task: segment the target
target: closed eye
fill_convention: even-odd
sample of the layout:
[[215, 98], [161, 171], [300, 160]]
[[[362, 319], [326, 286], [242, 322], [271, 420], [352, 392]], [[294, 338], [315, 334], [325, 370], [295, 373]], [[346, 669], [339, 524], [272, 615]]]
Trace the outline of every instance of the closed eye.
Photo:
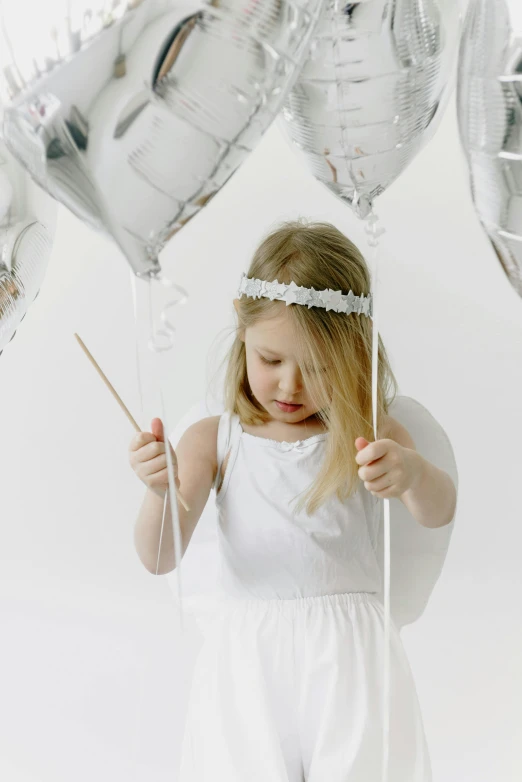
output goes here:
[[[306, 367], [306, 370], [310, 373], [314, 373], [315, 371], [316, 370], [312, 367]], [[322, 372], [326, 372], [328, 369], [327, 365], [323, 367], [321, 367], [319, 371]]]
[[266, 364], [271, 365], [275, 365], [277, 364], [281, 362], [278, 360], [269, 360], [260, 355], [261, 361]]

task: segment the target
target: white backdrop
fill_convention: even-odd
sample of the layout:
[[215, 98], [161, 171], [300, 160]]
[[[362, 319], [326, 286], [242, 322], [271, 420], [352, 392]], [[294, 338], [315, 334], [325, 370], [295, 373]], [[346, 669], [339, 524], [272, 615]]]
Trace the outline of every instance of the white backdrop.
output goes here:
[[[115, 247], [60, 207], [54, 252], [41, 294], [0, 361], [1, 388], [0, 661], [0, 777], [11, 782], [164, 782], [174, 780], [181, 735], [179, 713], [187, 695], [187, 675], [194, 658], [194, 631], [183, 642], [178, 633], [167, 579], [151, 575], [141, 566], [133, 547], [133, 525], [145, 490], [129, 468], [126, 453], [133, 431], [72, 338], [77, 330], [138, 418], [139, 414], [129, 268]], [[381, 259], [380, 329], [403, 393], [420, 401], [444, 427], [454, 447], [460, 474], [459, 512], [445, 569], [422, 619], [401, 632], [416, 680], [432, 757], [435, 782], [517, 782], [522, 776], [520, 745], [522, 737], [521, 517], [519, 492], [521, 469], [522, 304], [505, 277], [473, 213], [452, 104], [435, 139], [377, 205], [386, 228]], [[279, 220], [302, 216], [331, 221], [365, 249], [363, 232], [351, 213], [297, 164], [278, 129], [273, 126], [251, 158], [212, 203], [170, 243], [162, 259], [164, 269], [190, 292], [190, 301], [179, 313], [177, 343], [171, 355], [168, 407], [172, 422], [204, 395], [219, 332], [232, 325], [232, 302], [239, 278], [261, 236]]]

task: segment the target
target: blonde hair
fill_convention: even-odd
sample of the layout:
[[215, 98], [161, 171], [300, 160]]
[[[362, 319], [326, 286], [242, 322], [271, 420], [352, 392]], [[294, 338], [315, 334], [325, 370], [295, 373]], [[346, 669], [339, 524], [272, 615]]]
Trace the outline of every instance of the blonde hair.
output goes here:
[[[315, 307], [308, 308], [297, 304], [286, 307], [296, 335], [303, 381], [320, 408], [317, 414], [329, 432], [323, 464], [319, 474], [298, 503], [296, 510], [301, 510], [306, 502], [306, 513], [311, 514], [334, 492], [341, 501], [353, 495], [358, 487], [355, 438], [361, 436], [373, 441], [371, 379], [372, 319], [364, 315], [338, 313]], [[363, 256], [356, 246], [330, 223], [298, 221], [286, 222], [266, 236], [257, 249], [248, 270], [249, 277], [313, 287], [317, 290], [328, 288], [358, 295], [370, 293], [370, 274]], [[243, 296], [238, 301], [236, 336], [227, 357], [224, 394], [226, 410], [239, 415], [240, 420], [247, 425], [260, 425], [270, 420], [270, 415], [253, 396], [248, 382], [245, 344], [240, 335], [257, 321], [280, 313], [281, 303], [265, 298], [255, 299]], [[399, 388], [379, 336], [378, 360], [377, 431], [381, 432], [383, 419]]]

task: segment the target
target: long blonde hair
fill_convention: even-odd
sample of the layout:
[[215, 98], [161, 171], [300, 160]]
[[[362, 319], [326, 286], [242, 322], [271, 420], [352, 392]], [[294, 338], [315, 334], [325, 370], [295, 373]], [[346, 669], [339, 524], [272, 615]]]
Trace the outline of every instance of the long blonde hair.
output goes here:
[[[317, 400], [324, 400], [317, 415], [329, 432], [323, 464], [317, 477], [301, 498], [296, 509], [301, 509], [306, 502], [306, 513], [311, 514], [334, 492], [342, 502], [357, 491], [359, 481], [355, 442], [357, 435], [373, 441], [371, 380], [372, 320], [367, 315], [345, 314], [296, 304], [286, 307], [295, 332], [302, 363], [301, 370], [307, 388]], [[370, 293], [370, 274], [363, 256], [356, 246], [330, 223], [298, 221], [286, 222], [266, 236], [256, 251], [247, 273], [249, 277], [289, 284], [292, 280], [298, 285], [322, 290], [328, 288], [358, 295]], [[259, 319], [274, 316], [281, 305], [266, 298], [255, 299], [243, 296], [238, 301], [236, 336], [227, 357], [224, 394], [226, 410], [239, 415], [241, 421], [248, 425], [260, 425], [270, 420], [270, 415], [253, 396], [248, 382], [245, 344], [240, 335]], [[379, 336], [378, 362], [377, 431], [382, 431], [383, 417], [398, 392], [398, 386]]]

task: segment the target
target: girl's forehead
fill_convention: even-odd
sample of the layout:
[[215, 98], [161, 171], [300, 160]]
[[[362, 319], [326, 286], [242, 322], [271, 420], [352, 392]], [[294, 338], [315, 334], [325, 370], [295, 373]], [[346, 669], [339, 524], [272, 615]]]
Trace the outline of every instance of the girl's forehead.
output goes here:
[[261, 318], [246, 330], [247, 335], [256, 340], [261, 339], [266, 340], [287, 341], [294, 341], [294, 329], [292, 324], [285, 311], [272, 317]]
[[294, 356], [296, 353], [296, 339], [293, 325], [287, 317], [284, 315], [271, 318], [264, 318], [247, 328], [245, 336], [247, 343], [258, 349], [277, 353], [281, 356]]

